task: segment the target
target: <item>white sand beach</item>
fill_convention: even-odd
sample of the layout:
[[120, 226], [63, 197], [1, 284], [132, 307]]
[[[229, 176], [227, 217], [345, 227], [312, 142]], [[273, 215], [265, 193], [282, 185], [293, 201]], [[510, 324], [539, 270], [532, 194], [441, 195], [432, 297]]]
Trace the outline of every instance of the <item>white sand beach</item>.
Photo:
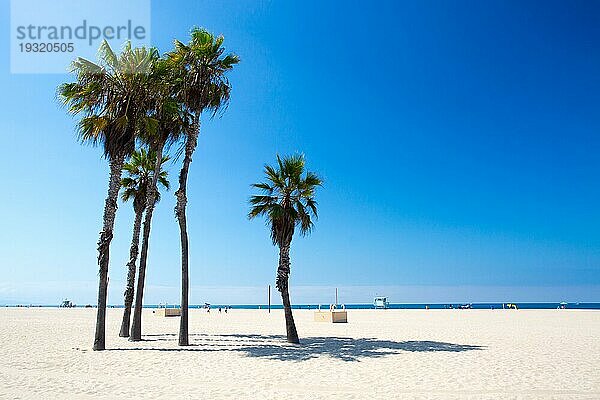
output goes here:
[[107, 398], [276, 399], [600, 399], [600, 311], [573, 310], [350, 310], [348, 325], [313, 322], [312, 310], [294, 310], [302, 345], [298, 347], [285, 344], [283, 311], [233, 310], [226, 314], [193, 310], [190, 316], [190, 347], [177, 347], [178, 318], [155, 317], [150, 310], [144, 310], [144, 342], [132, 343], [117, 336], [122, 309], [108, 309], [107, 351], [91, 352], [95, 318], [94, 309], [33, 309], [1, 308], [0, 316], [0, 399]]

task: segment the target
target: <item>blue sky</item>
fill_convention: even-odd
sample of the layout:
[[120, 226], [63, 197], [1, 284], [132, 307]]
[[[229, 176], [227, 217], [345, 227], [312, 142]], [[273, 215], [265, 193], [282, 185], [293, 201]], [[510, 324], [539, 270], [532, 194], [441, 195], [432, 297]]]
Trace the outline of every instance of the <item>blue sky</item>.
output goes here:
[[[393, 293], [392, 301], [501, 301], [512, 295], [518, 300], [600, 300], [600, 188], [598, 184], [600, 139], [600, 5], [593, 2], [473, 1], [355, 2], [153, 1], [152, 6], [152, 44], [167, 52], [174, 37], [185, 41], [191, 26], [197, 25], [225, 35], [225, 45], [243, 60], [232, 74], [233, 102], [222, 118], [205, 122], [189, 178], [189, 212], [192, 302], [261, 302], [266, 284], [273, 283], [277, 253], [262, 222], [246, 220], [250, 183], [260, 180], [262, 164], [273, 161], [276, 153], [304, 152], [310, 168], [326, 179], [325, 188], [318, 194], [320, 218], [311, 237], [294, 239], [292, 254], [292, 297], [299, 302], [326, 302], [333, 286], [345, 287], [346, 302], [370, 302], [374, 293]], [[98, 149], [77, 144], [73, 121], [55, 101], [55, 87], [70, 77], [66, 75], [10, 75], [9, 37], [6, 31], [0, 40], [0, 110], [2, 193], [0, 201], [0, 302], [51, 302], [67, 296], [79, 303], [94, 303], [97, 277], [96, 246], [106, 188], [107, 165]], [[173, 215], [174, 197], [166, 193], [155, 214], [149, 260], [147, 302], [178, 302], [180, 280], [178, 229]], [[120, 206], [111, 255], [111, 303], [120, 303], [133, 214], [128, 203]], [[9, 23], [9, 1], [1, 0], [0, 17], [3, 27]], [[179, 165], [168, 166], [174, 182]]]

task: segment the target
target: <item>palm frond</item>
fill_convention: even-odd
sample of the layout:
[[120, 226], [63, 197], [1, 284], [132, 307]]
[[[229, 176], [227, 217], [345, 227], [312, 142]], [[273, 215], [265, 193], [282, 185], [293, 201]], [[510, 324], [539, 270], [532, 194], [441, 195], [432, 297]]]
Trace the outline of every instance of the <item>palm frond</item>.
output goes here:
[[250, 210], [248, 214], [248, 219], [253, 219], [259, 216], [265, 217], [267, 224], [270, 228], [271, 238], [274, 244], [279, 245], [289, 244], [292, 239], [295, 229], [299, 228], [301, 235], [310, 234], [314, 226], [313, 218], [317, 219], [317, 203], [314, 198], [316, 187], [322, 186], [323, 182], [315, 173], [305, 170], [305, 159], [303, 155], [297, 154], [281, 158], [278, 154], [276, 160], [276, 166], [265, 165], [264, 170], [267, 182], [263, 182], [252, 184], [253, 188], [258, 189], [262, 194], [253, 195], [249, 198]]
[[[122, 200], [126, 202], [130, 199], [146, 199], [149, 188], [152, 183], [155, 170], [157, 153], [143, 147], [133, 152], [129, 160], [124, 164], [123, 169], [126, 174], [121, 180], [121, 185], [124, 190], [122, 194]], [[168, 178], [168, 172], [161, 168], [157, 179], [158, 185], [169, 191], [170, 185]], [[166, 155], [161, 158], [161, 167], [170, 159]], [[160, 201], [160, 189], [156, 193], [156, 201]]]

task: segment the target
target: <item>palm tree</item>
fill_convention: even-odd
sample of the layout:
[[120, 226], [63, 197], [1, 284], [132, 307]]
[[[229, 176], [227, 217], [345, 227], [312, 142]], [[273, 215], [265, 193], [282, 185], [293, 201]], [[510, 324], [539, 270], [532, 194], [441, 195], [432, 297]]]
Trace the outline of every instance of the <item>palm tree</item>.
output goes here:
[[152, 112], [153, 120], [156, 124], [155, 128], [149, 130], [143, 139], [157, 154], [154, 169], [153, 179], [147, 190], [147, 206], [143, 227], [143, 234], [133, 320], [130, 341], [141, 341], [142, 310], [146, 268], [148, 255], [150, 233], [153, 213], [156, 202], [156, 198], [159, 194], [157, 186], [157, 179], [160, 175], [162, 154], [164, 149], [178, 140], [182, 132], [189, 125], [188, 116], [175, 96], [177, 88], [177, 76], [171, 63], [163, 59], [155, 63], [152, 75], [152, 85], [154, 94]]
[[293, 317], [288, 289], [290, 269], [290, 245], [297, 226], [303, 236], [310, 233], [314, 225], [313, 220], [317, 218], [317, 203], [315, 199], [315, 192], [317, 187], [322, 185], [322, 180], [314, 173], [305, 171], [305, 160], [303, 155], [296, 155], [282, 158], [277, 155], [277, 167], [266, 165], [264, 169], [267, 181], [263, 183], [252, 184], [253, 187], [260, 190], [263, 194], [251, 196], [250, 201], [251, 208], [248, 217], [252, 219], [258, 216], [266, 216], [267, 223], [270, 227], [273, 244], [279, 246], [279, 261], [276, 280], [276, 286], [282, 296], [286, 322], [287, 342], [298, 344], [299, 340]]
[[[141, 226], [143, 214], [146, 208], [147, 193], [152, 182], [154, 173], [154, 169], [157, 157], [155, 152], [149, 152], [142, 147], [140, 150], [133, 153], [129, 162], [125, 163], [123, 169], [129, 175], [121, 179], [121, 185], [124, 189], [121, 196], [124, 203], [133, 199], [133, 206], [135, 215], [133, 229], [133, 235], [130, 250], [130, 257], [126, 267], [128, 271], [126, 289], [124, 295], [124, 312], [119, 336], [124, 337], [129, 337], [130, 317], [134, 294], [136, 267]], [[158, 175], [158, 181], [167, 191], [169, 188], [169, 182], [167, 178], [167, 172], [161, 170]], [[161, 166], [170, 158], [166, 156], [161, 159]], [[160, 193], [157, 191], [156, 202], [160, 201]]]
[[105, 323], [108, 282], [109, 248], [113, 237], [113, 230], [117, 207], [117, 202], [123, 164], [126, 157], [134, 151], [136, 135], [141, 127], [148, 124], [148, 93], [146, 84], [152, 65], [157, 57], [157, 50], [142, 48], [132, 49], [130, 43], [126, 43], [119, 57], [115, 54], [105, 40], [100, 47], [98, 64], [82, 58], [75, 60], [72, 65], [72, 71], [75, 75], [76, 81], [59, 85], [58, 95], [71, 114], [81, 117], [77, 125], [81, 141], [85, 143], [101, 144], [110, 167], [108, 193], [105, 203], [102, 229], [98, 244], [99, 282], [96, 327], [93, 350], [105, 350]]
[[186, 213], [188, 173], [199, 134], [201, 114], [205, 111], [212, 112], [213, 116], [221, 109], [227, 106], [230, 96], [231, 87], [225, 75], [230, 70], [239, 62], [239, 58], [233, 54], [223, 55], [225, 50], [222, 46], [224, 41], [223, 35], [216, 37], [204, 29], [194, 28], [191, 32], [191, 39], [187, 45], [179, 41], [174, 42], [175, 49], [168, 55], [170, 64], [178, 71], [178, 97], [191, 117], [191, 124], [185, 133], [184, 157], [179, 176], [179, 187], [175, 194], [177, 201], [175, 208], [175, 212], [180, 229], [182, 276], [180, 329], [178, 344], [182, 346], [188, 345], [188, 305], [189, 283], [188, 240]]

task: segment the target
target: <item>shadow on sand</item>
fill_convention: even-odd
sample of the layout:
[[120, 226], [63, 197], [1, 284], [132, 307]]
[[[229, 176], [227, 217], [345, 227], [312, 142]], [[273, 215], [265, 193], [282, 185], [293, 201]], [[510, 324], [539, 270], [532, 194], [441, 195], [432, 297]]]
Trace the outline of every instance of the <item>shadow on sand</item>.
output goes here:
[[[233, 351], [240, 352], [250, 357], [254, 357], [286, 361], [303, 361], [322, 356], [327, 356], [345, 361], [358, 361], [362, 358], [377, 358], [407, 352], [461, 352], [486, 349], [482, 346], [449, 343], [433, 341], [403, 341], [381, 340], [373, 338], [323, 337], [310, 337], [302, 339], [300, 346], [287, 343], [284, 336], [277, 335], [235, 334], [211, 335], [197, 334], [190, 336], [193, 343], [188, 347], [168, 348], [142, 347], [134, 348], [120, 348], [111, 350], [130, 351], [144, 350], [149, 351]], [[144, 342], [176, 341], [178, 336], [174, 334], [162, 334], [158, 335], [146, 335]]]

